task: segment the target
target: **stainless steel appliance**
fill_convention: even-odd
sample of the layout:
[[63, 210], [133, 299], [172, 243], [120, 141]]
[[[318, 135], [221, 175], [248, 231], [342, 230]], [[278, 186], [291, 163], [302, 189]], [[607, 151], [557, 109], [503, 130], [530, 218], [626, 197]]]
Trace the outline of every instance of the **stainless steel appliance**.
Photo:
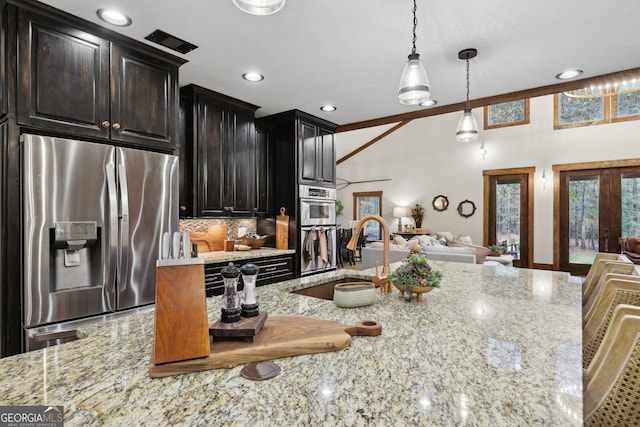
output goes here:
[[306, 275], [314, 273], [318, 273], [335, 269], [337, 259], [336, 230], [336, 226], [313, 226], [309, 227], [301, 227], [300, 240], [300, 249], [301, 275]]
[[335, 204], [337, 193], [335, 188], [319, 187], [307, 185], [299, 185], [300, 221], [299, 241], [300, 275], [306, 275], [335, 269], [337, 260], [336, 223], [336, 217]]
[[174, 156], [100, 144], [34, 135], [22, 135], [23, 157], [22, 197], [24, 238], [23, 245], [23, 326], [25, 330], [25, 350], [42, 347], [70, 334], [66, 322], [98, 315], [103, 315], [153, 303], [155, 296], [155, 264], [160, 254], [162, 233], [178, 231], [178, 158]]
[[332, 188], [319, 187], [315, 187], [307, 185], [299, 185], [300, 214], [300, 223], [302, 226], [323, 225], [336, 225], [335, 203], [337, 195], [336, 189]]

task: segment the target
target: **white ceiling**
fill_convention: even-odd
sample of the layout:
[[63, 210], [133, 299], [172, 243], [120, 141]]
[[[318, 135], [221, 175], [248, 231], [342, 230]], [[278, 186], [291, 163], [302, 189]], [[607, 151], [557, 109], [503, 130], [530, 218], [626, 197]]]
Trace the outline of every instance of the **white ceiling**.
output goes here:
[[[261, 116], [296, 108], [339, 124], [346, 124], [415, 111], [422, 108], [400, 105], [397, 99], [397, 88], [401, 71], [411, 50], [412, 14], [413, 2], [409, 0], [289, 0], [281, 12], [268, 16], [252, 16], [237, 9], [230, 0], [45, 0], [46, 3], [149, 44], [144, 37], [158, 28], [200, 47], [194, 51], [180, 56], [189, 61], [180, 68], [180, 86], [194, 83], [262, 107], [255, 114]], [[478, 56], [471, 61], [471, 98], [483, 98], [558, 83], [555, 74], [571, 68], [582, 68], [584, 78], [640, 67], [640, 0], [538, 0], [534, 2], [507, 0], [418, 0], [417, 48], [429, 76], [433, 98], [442, 106], [465, 101], [465, 64], [456, 57], [459, 50], [471, 47], [478, 48]], [[96, 16], [96, 9], [115, 6], [130, 16], [134, 23], [129, 27], [121, 28], [102, 23]], [[261, 83], [245, 82], [240, 75], [252, 68], [266, 75]], [[321, 112], [318, 107], [327, 103], [335, 104], [339, 110], [332, 113]]]

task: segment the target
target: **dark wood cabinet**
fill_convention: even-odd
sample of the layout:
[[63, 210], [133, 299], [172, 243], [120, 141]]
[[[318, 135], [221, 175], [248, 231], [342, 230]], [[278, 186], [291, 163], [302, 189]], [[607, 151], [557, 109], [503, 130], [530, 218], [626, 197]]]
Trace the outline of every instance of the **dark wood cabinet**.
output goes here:
[[185, 161], [185, 174], [183, 191], [192, 193], [192, 206], [185, 205], [181, 206], [182, 216], [207, 217], [253, 217], [256, 200], [256, 138], [254, 120], [254, 112], [258, 107], [194, 85], [190, 85], [181, 89], [182, 106], [187, 110], [184, 114], [185, 120], [185, 151], [191, 146], [192, 159]]
[[255, 215], [259, 217], [267, 217], [271, 215], [272, 208], [273, 168], [271, 147], [269, 137], [269, 131], [264, 129], [256, 128], [255, 149], [255, 162], [256, 166], [255, 173]]
[[31, 11], [18, 10], [18, 120], [19, 124], [72, 135], [120, 141], [124, 143], [168, 151], [175, 148], [178, 128], [177, 111], [178, 66], [184, 61], [176, 59], [172, 60], [100, 37], [63, 20], [55, 20]]
[[[259, 269], [256, 285], [261, 286], [286, 280], [293, 279], [293, 254], [261, 258], [250, 259], [234, 262], [238, 268], [245, 264], [250, 263], [257, 265]], [[220, 273], [222, 268], [228, 265], [228, 262], [205, 264], [205, 286], [207, 298], [214, 295], [222, 295], [224, 291], [224, 284]], [[240, 280], [238, 290], [242, 290], [242, 281]]]
[[334, 135], [334, 129], [328, 129], [319, 124], [307, 120], [301, 119], [299, 124], [301, 136], [299, 143], [300, 147], [300, 174], [299, 179], [300, 183], [313, 184], [335, 184], [335, 158]]
[[283, 205], [292, 215], [297, 199], [297, 184], [305, 184], [335, 187], [335, 149], [334, 142], [335, 124], [298, 110], [291, 110], [286, 112], [260, 118], [256, 120], [256, 126], [269, 132], [268, 136], [273, 159], [273, 188], [279, 189], [272, 194], [273, 208], [278, 209]]

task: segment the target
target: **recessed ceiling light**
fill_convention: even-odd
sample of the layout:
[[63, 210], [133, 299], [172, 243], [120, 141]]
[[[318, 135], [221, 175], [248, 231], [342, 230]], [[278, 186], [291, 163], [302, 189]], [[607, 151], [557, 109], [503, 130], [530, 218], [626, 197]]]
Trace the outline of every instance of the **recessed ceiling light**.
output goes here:
[[555, 77], [562, 80], [575, 78], [576, 77], [582, 74], [584, 72], [581, 70], [576, 70], [568, 70], [564, 72], [557, 74]]
[[331, 105], [324, 105], [320, 107], [321, 110], [327, 112], [332, 112], [336, 110], [337, 109], [335, 106]]
[[116, 10], [112, 9], [99, 9], [96, 13], [100, 19], [110, 24], [118, 26], [129, 26], [132, 22], [131, 18], [124, 14]]
[[262, 74], [255, 72], [247, 72], [242, 74], [243, 79], [248, 80], [246, 81], [257, 82], [261, 81], [265, 78]]
[[437, 100], [429, 99], [425, 101], [421, 103], [420, 102], [420, 106], [427, 107], [431, 107], [436, 105], [437, 104]]

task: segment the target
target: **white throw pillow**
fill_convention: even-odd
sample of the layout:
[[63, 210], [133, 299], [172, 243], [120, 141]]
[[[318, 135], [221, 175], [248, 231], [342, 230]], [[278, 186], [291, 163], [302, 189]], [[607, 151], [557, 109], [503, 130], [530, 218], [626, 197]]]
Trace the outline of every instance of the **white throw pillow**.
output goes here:
[[403, 238], [403, 237], [399, 235], [395, 235], [393, 241], [393, 243], [399, 246], [406, 247], [407, 245], [407, 240]]
[[443, 232], [437, 232], [436, 235], [438, 240], [446, 239], [447, 241], [451, 241], [455, 238], [454, 237], [451, 232], [447, 231]]

